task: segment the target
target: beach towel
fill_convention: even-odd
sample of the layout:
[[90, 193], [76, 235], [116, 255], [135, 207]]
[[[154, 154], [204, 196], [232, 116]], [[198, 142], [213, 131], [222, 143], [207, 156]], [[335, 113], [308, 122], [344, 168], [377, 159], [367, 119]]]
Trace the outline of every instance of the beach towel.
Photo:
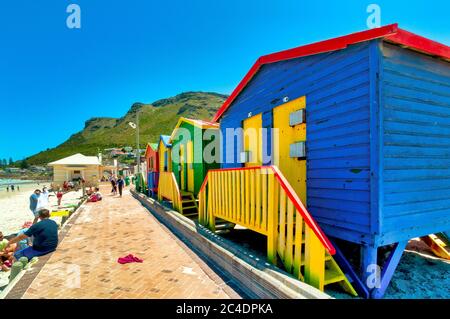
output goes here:
[[126, 255], [128, 256], [118, 258], [117, 262], [121, 264], [134, 263], [132, 262], [142, 263], [143, 261], [143, 260], [137, 257], [132, 255], [133, 254]]

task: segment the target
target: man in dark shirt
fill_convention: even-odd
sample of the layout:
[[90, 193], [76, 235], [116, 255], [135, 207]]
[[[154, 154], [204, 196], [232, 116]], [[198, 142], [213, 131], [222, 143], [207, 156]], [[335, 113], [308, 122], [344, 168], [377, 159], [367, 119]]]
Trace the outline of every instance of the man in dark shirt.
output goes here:
[[122, 176], [119, 176], [119, 179], [117, 180], [117, 184], [119, 192], [120, 197], [122, 197], [123, 190], [124, 184], [125, 184], [123, 179]]
[[58, 225], [53, 220], [49, 219], [51, 213], [46, 208], [39, 211], [40, 221], [29, 228], [28, 230], [9, 241], [8, 245], [10, 245], [32, 236], [34, 237], [33, 244], [32, 246], [16, 252], [14, 256], [17, 260], [21, 257], [27, 257], [30, 261], [33, 257], [42, 256], [54, 251], [58, 244]]

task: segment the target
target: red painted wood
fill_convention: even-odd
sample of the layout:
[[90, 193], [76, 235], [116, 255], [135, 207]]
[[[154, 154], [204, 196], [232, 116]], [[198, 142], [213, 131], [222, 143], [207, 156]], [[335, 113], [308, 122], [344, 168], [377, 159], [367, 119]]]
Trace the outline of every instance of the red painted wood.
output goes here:
[[418, 35], [412, 33], [405, 30], [399, 29], [395, 34], [385, 37], [386, 41], [395, 43], [403, 45], [426, 54], [428, 54], [442, 58], [450, 61], [450, 47], [440, 43]]
[[299, 198], [295, 191], [281, 172], [276, 166], [257, 166], [253, 167], [241, 167], [235, 168], [213, 169], [209, 170], [203, 182], [199, 192], [202, 192], [206, 186], [207, 182], [208, 182], [209, 172], [237, 171], [256, 170], [267, 169], [271, 169], [273, 172], [280, 185], [286, 193], [289, 198], [293, 203], [295, 207], [305, 221], [308, 226], [312, 229], [318, 238], [331, 255], [335, 255], [336, 251], [334, 247], [318, 225], [316, 223]]
[[259, 58], [229, 97], [220, 108], [214, 116], [213, 121], [217, 122], [235, 99], [263, 65], [311, 55], [343, 49], [350, 45], [379, 38], [383, 38], [387, 41], [402, 45], [424, 53], [450, 60], [450, 47], [398, 28], [398, 24], [392, 24], [383, 27], [372, 29], [351, 34], [315, 43], [310, 44], [287, 50], [266, 55]]

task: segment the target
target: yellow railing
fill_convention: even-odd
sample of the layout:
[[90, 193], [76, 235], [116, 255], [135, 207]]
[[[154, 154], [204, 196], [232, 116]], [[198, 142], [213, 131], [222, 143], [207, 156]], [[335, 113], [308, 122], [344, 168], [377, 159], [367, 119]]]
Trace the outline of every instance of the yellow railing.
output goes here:
[[268, 260], [276, 265], [279, 256], [286, 270], [301, 280], [311, 285], [323, 290], [325, 282], [325, 262], [335, 253], [335, 249], [306, 209], [282, 173], [274, 166], [213, 170], [208, 172], [199, 194], [199, 222], [214, 231], [217, 217], [242, 226], [267, 236], [267, 250]]
[[174, 173], [170, 172], [160, 172], [159, 178], [158, 191], [158, 200], [161, 201], [165, 199], [172, 201], [173, 208], [182, 213], [181, 194]]

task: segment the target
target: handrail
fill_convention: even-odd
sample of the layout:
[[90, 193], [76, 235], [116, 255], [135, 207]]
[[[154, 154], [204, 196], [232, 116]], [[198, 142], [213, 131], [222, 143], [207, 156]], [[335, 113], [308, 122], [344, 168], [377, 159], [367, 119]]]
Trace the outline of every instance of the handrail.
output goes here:
[[160, 172], [158, 188], [158, 198], [160, 201], [165, 197], [173, 202], [173, 207], [182, 213], [182, 207], [181, 203], [182, 199], [180, 191], [175, 176], [173, 172]]
[[238, 171], [252, 170], [271, 169], [274, 174], [280, 185], [284, 190], [296, 209], [300, 214], [304, 220], [307, 225], [312, 229], [314, 233], [322, 244], [332, 256], [336, 253], [336, 251], [333, 245], [314, 220], [308, 211], [305, 207], [296, 193], [288, 181], [281, 172], [278, 167], [272, 165], [270, 166], [266, 166], [244, 167], [235, 168], [213, 169], [209, 170], [202, 184], [199, 192], [202, 193], [208, 181], [211, 172]]

